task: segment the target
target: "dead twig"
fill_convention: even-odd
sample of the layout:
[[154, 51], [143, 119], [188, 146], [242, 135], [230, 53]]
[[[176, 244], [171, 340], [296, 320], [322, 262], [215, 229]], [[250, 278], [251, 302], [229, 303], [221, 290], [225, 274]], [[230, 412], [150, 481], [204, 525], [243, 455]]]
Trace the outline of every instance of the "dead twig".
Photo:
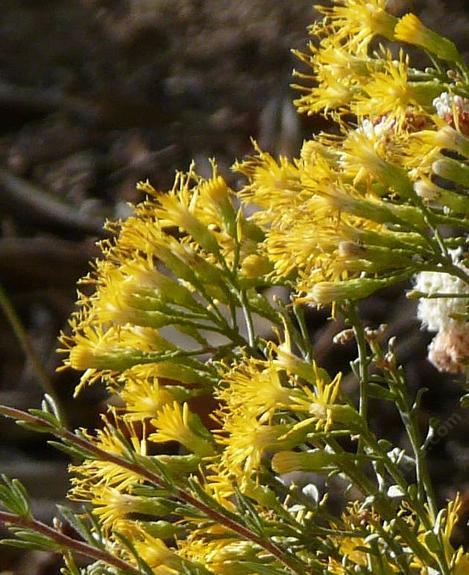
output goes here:
[[46, 225], [62, 228], [81, 233], [101, 236], [105, 235], [103, 229], [103, 221], [99, 218], [82, 215], [74, 207], [64, 204], [37, 186], [15, 175], [4, 168], [0, 168], [0, 207], [13, 214], [27, 221], [34, 221]]
[[94, 124], [100, 120], [101, 114], [101, 110], [96, 106], [82, 99], [67, 95], [60, 90], [53, 88], [44, 89], [28, 87], [23, 87], [6, 83], [2, 81], [0, 84], [0, 106], [6, 107], [23, 108], [34, 112], [47, 114], [52, 112], [59, 111], [67, 112], [73, 115], [77, 118], [87, 123]]

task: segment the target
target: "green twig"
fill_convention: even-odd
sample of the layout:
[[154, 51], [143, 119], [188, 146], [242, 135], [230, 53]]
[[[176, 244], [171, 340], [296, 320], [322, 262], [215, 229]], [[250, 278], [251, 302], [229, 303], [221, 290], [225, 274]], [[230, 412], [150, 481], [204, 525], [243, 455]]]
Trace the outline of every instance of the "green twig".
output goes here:
[[[37, 427], [41, 427], [57, 437], [100, 460], [111, 462], [138, 475], [157, 487], [167, 490], [170, 486], [158, 474], [134, 461], [129, 461], [121, 456], [103, 450], [81, 436], [80, 437], [63, 427], [56, 427], [48, 420], [14, 408], [0, 405], [0, 414]], [[191, 506], [200, 511], [209, 519], [235, 533], [243, 539], [253, 542], [266, 551], [286, 567], [295, 575], [305, 575], [304, 564], [283, 550], [273, 541], [255, 533], [236, 519], [219, 509], [214, 509], [204, 502], [198, 499], [178, 486], [172, 485], [171, 490], [173, 495], [183, 503]]]
[[141, 575], [140, 570], [114, 555], [111, 554], [104, 550], [92, 546], [82, 541], [76, 540], [45, 524], [33, 518], [21, 517], [11, 513], [0, 511], [0, 522], [7, 526], [12, 526], [31, 530], [44, 536], [53, 541], [60, 548], [54, 553], [60, 553], [64, 550], [70, 550], [75, 553], [94, 560], [103, 562], [124, 572], [135, 575]]
[[255, 347], [256, 337], [250, 308], [246, 290], [242, 288], [239, 293], [240, 301], [242, 308], [245, 320], [246, 327], [248, 338], [249, 345], [253, 350]]
[[356, 374], [358, 378], [360, 395], [359, 404], [359, 413], [363, 421], [366, 422], [368, 413], [368, 399], [369, 395], [368, 390], [368, 385], [369, 377], [368, 366], [369, 362], [367, 354], [367, 346], [364, 328], [357, 312], [355, 304], [350, 303], [345, 309], [346, 316], [352, 326], [357, 344], [358, 352], [358, 373]]

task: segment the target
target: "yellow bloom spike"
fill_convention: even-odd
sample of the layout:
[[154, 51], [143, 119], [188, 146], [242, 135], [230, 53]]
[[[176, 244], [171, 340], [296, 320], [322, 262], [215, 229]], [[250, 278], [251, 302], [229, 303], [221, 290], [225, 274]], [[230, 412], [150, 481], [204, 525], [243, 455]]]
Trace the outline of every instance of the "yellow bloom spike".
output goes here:
[[433, 99], [439, 95], [441, 88], [436, 84], [431, 82], [427, 83], [423, 82], [414, 83], [409, 81], [409, 66], [408, 57], [401, 50], [398, 60], [394, 60], [388, 52], [382, 69], [374, 73], [371, 81], [363, 85], [363, 90], [356, 98], [351, 105], [351, 111], [359, 117], [367, 117], [374, 122], [379, 122], [384, 116], [389, 122], [391, 118], [395, 120], [398, 129], [402, 130], [410, 113], [424, 115], [429, 113]]
[[125, 385], [120, 394], [121, 397], [125, 403], [125, 410], [124, 419], [130, 421], [141, 421], [147, 418], [155, 417], [163, 405], [174, 402], [174, 396], [168, 389], [160, 385], [158, 381], [150, 381], [147, 379], [134, 378], [130, 379], [126, 378]]
[[[120, 466], [116, 463], [106, 461], [86, 459], [80, 465], [73, 465], [69, 468], [76, 475], [71, 479], [72, 487], [70, 493], [71, 499], [90, 501], [102, 485], [124, 492], [133, 486], [140, 484], [143, 480], [139, 474]], [[84, 431], [81, 432], [87, 440], [93, 443], [103, 451], [120, 456], [124, 454], [125, 448], [109, 420], [104, 419], [105, 426], [92, 435]], [[134, 451], [139, 455], [146, 456], [146, 439], [137, 433], [135, 426], [113, 416], [117, 427], [122, 427]]]
[[269, 425], [261, 422], [251, 414], [244, 414], [239, 412], [228, 416], [224, 419], [222, 428], [218, 434], [217, 443], [224, 447], [221, 457], [221, 466], [229, 472], [238, 482], [244, 477], [250, 478], [253, 473], [260, 471], [262, 458], [267, 450], [278, 450], [286, 447], [285, 443], [277, 440], [289, 430], [287, 425]]
[[216, 397], [230, 413], [249, 413], [258, 417], [261, 422], [268, 421], [276, 410], [289, 403], [289, 390], [281, 385], [278, 369], [272, 361], [262, 361], [252, 358], [248, 358], [243, 362], [238, 364], [224, 376], [223, 383], [228, 384], [216, 391]]
[[116, 522], [125, 518], [130, 514], [135, 513], [146, 515], [154, 519], [168, 514], [171, 510], [156, 498], [134, 496], [123, 492], [115, 488], [103, 485], [99, 485], [96, 489], [91, 503], [93, 504], [93, 513], [98, 519], [101, 525], [106, 532], [110, 531], [114, 526]]
[[394, 28], [398, 19], [385, 11], [386, 0], [334, 0], [332, 7], [316, 6], [317, 10], [325, 15], [329, 24], [322, 29], [323, 24], [319, 23], [310, 27], [313, 34], [334, 36], [338, 42], [343, 43], [344, 47], [352, 52], [364, 52], [372, 39], [376, 36], [383, 36], [389, 40], [394, 40]]
[[162, 407], [157, 416], [152, 422], [157, 431], [149, 435], [149, 441], [158, 442], [176, 441], [180, 443], [190, 451], [201, 457], [209, 456], [214, 454], [214, 447], [211, 441], [210, 435], [200, 421], [197, 415], [191, 413], [187, 403], [183, 403], [182, 409], [180, 403], [174, 402], [171, 404], [167, 404]]

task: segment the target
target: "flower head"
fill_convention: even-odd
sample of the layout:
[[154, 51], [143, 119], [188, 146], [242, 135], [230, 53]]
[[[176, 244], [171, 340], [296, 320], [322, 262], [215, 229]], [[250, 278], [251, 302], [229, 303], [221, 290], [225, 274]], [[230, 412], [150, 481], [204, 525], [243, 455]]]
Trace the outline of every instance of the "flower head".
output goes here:
[[[140, 474], [124, 467], [113, 461], [98, 458], [94, 459], [89, 458], [77, 465], [73, 465], [69, 468], [75, 475], [72, 479], [72, 487], [70, 491], [70, 498], [78, 500], [90, 500], [105, 486], [123, 492], [127, 491], [130, 487], [140, 484], [143, 480]], [[98, 430], [94, 436], [82, 430], [83, 436], [102, 451], [117, 456], [124, 456], [127, 448], [115, 428], [108, 419], [104, 419], [105, 424], [103, 429]], [[115, 424], [123, 429], [127, 435], [127, 442], [138, 455], [145, 456], [147, 452], [146, 445], [146, 439], [139, 434], [135, 426], [129, 423], [125, 422], [114, 416]]]
[[367, 117], [374, 121], [378, 121], [385, 116], [395, 120], [399, 129], [405, 125], [409, 112], [424, 114], [431, 104], [433, 99], [438, 95], [440, 88], [432, 83], [414, 83], [409, 80], [409, 59], [401, 50], [398, 61], [393, 59], [390, 53], [386, 53], [386, 59], [383, 64], [383, 69], [375, 72], [371, 81], [364, 85], [362, 91], [351, 105], [352, 111], [360, 117]]
[[184, 403], [182, 407], [179, 403], [175, 402], [171, 404], [165, 404], [159, 411], [156, 418], [151, 421], [157, 431], [149, 435], [149, 441], [158, 442], [176, 441], [182, 444], [185, 448], [202, 457], [213, 455], [214, 451], [210, 434], [205, 428], [196, 414], [191, 413], [187, 403]]
[[385, 11], [386, 0], [334, 0], [332, 7], [319, 6], [318, 10], [325, 15], [330, 27], [323, 32], [320, 25], [311, 27], [314, 34], [322, 34], [326, 33], [332, 35], [348, 49], [356, 52], [365, 51], [373, 37], [380, 35], [390, 40], [394, 40], [394, 29], [397, 19]]
[[[420, 298], [417, 313], [418, 317], [424, 326], [431, 331], [437, 331], [456, 324], [462, 320], [459, 319], [465, 315], [469, 297], [469, 287], [466, 282], [460, 278], [448, 273], [434, 271], [432, 272], [422, 272], [417, 275], [415, 285], [415, 290], [425, 295]], [[464, 267], [462, 263], [457, 263], [461, 268], [467, 272], [469, 271]], [[457, 262], [458, 257], [455, 251], [453, 256]], [[438, 297], [439, 294], [444, 297]], [[454, 297], [450, 296], [454, 293]], [[465, 294], [467, 298], [463, 297]]]

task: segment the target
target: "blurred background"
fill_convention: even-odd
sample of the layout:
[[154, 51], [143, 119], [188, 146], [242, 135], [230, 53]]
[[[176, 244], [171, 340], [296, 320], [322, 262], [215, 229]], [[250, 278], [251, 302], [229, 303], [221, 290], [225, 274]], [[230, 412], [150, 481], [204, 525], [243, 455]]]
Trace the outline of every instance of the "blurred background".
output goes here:
[[[56, 371], [61, 359], [56, 353], [58, 332], [64, 330], [76, 296], [76, 281], [89, 270], [89, 260], [99, 254], [95, 242], [104, 237], [102, 226], [105, 219], [123, 218], [130, 212], [127, 203], [140, 200], [134, 184], [148, 178], [157, 189], [170, 188], [175, 169], [186, 169], [193, 158], [200, 173], [209, 173], [208, 158], [216, 157], [222, 172], [236, 185], [228, 169], [233, 161], [251, 152], [250, 136], [256, 139], [264, 150], [295, 156], [304, 138], [328, 125], [320, 118], [300, 118], [292, 108], [291, 71], [297, 64], [289, 49], [304, 47], [307, 39], [306, 27], [317, 14], [308, 0], [1, 0], [0, 37], [0, 284], [4, 291], [5, 304], [23, 327], [38, 362], [28, 361], [4, 309], [0, 314], [0, 402], [23, 409], [39, 405], [44, 390], [51, 389], [60, 399], [71, 426], [95, 426], [104, 403], [104, 392], [96, 386], [71, 403], [76, 374]], [[399, 337], [399, 358], [406, 363], [410, 386], [430, 389], [424, 398], [426, 418], [439, 416], [447, 432], [431, 447], [432, 469], [442, 501], [468, 484], [469, 459], [467, 418], [458, 408], [459, 389], [453, 378], [440, 375], [425, 359], [430, 336], [419, 329], [414, 303], [405, 299], [400, 285], [370, 300], [362, 310], [368, 325], [389, 324], [388, 333]], [[28, 433], [11, 422], [0, 420], [0, 472], [23, 480], [30, 490], [38, 518], [49, 521], [55, 512], [54, 503], [64, 498], [67, 488], [66, 459], [45, 445], [44, 437]], [[466, 0], [389, 1], [394, 12], [416, 11], [429, 25], [448, 36], [468, 55], [469, 6]], [[332, 336], [342, 328], [339, 323], [327, 323], [327, 311], [310, 311], [309, 321], [319, 361], [330, 370], [347, 369], [355, 350], [332, 345]], [[58, 573], [59, 561], [49, 554], [0, 550], [0, 574], [37, 575]], [[398, 425], [396, 413], [377, 411], [376, 422], [390, 438]], [[463, 521], [456, 536], [465, 541]]]

